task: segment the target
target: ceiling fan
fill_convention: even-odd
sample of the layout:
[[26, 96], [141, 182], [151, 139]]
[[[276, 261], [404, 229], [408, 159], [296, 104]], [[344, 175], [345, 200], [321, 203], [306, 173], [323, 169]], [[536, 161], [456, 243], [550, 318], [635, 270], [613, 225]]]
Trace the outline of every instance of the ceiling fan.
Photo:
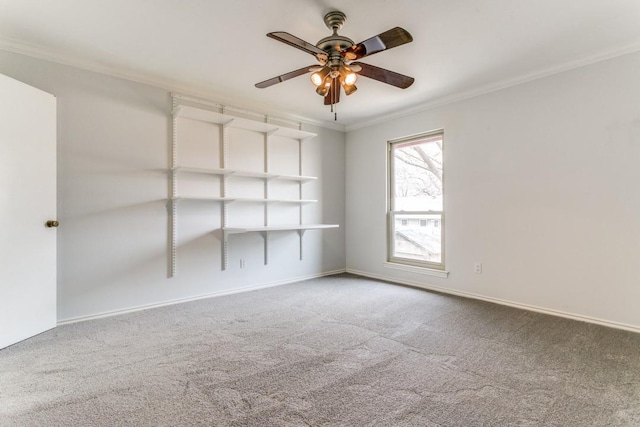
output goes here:
[[333, 106], [339, 102], [340, 98], [341, 86], [347, 96], [358, 90], [355, 85], [358, 75], [373, 79], [403, 89], [408, 88], [415, 80], [411, 77], [361, 62], [353, 62], [376, 53], [386, 50], [411, 42], [413, 38], [406, 30], [396, 27], [356, 44], [350, 39], [338, 34], [346, 19], [346, 15], [339, 11], [331, 11], [324, 16], [324, 22], [333, 34], [320, 40], [316, 46], [286, 32], [270, 32], [267, 36], [301, 50], [314, 56], [320, 64], [305, 67], [274, 77], [256, 84], [256, 88], [266, 88], [276, 84], [311, 72], [311, 81], [316, 87], [316, 92], [324, 98], [324, 105], [330, 105], [333, 113]]

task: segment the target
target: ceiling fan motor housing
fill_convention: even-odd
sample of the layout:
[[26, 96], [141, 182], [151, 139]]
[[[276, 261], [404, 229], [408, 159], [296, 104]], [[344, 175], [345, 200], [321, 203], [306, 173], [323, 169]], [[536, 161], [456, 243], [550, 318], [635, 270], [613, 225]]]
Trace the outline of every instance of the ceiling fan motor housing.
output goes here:
[[319, 48], [329, 53], [329, 54], [333, 51], [337, 51], [338, 53], [342, 50], [350, 47], [355, 44], [352, 40], [347, 37], [336, 34], [320, 39], [316, 45]]

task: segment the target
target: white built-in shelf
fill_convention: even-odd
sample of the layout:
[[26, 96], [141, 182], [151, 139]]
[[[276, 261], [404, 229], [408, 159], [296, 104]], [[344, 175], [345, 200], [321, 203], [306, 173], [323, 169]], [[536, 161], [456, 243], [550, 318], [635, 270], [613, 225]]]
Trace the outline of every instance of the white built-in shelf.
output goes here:
[[[206, 107], [200, 108], [180, 104], [176, 101], [185, 97], [173, 97], [172, 167], [169, 174], [171, 181], [171, 188], [169, 204], [171, 220], [170, 275], [174, 276], [176, 272], [177, 226], [178, 205], [187, 201], [209, 203], [218, 203], [220, 208], [220, 229], [223, 235], [222, 248], [222, 270], [228, 269], [229, 236], [254, 232], [260, 234], [264, 241], [264, 264], [268, 264], [271, 232], [296, 232], [299, 238], [299, 259], [303, 260], [303, 236], [307, 230], [317, 230], [339, 228], [338, 224], [315, 224], [303, 225], [303, 205], [317, 202], [317, 200], [303, 200], [303, 186], [305, 182], [317, 180], [317, 177], [302, 175], [302, 149], [304, 141], [317, 135], [300, 129], [302, 124], [290, 125], [275, 123], [280, 120], [261, 115], [253, 119], [247, 117], [250, 113], [241, 111], [233, 112], [223, 106], [214, 111]], [[220, 129], [220, 152], [217, 169], [179, 165], [177, 157], [178, 149], [178, 135], [177, 128], [182, 122], [180, 118], [202, 121], [217, 125]], [[258, 170], [248, 170], [228, 169], [227, 156], [229, 134], [237, 136], [240, 144], [245, 137], [251, 139], [256, 136], [240, 132], [233, 132], [236, 128], [264, 134], [263, 155], [264, 165]], [[262, 213], [264, 225], [269, 223], [269, 216], [279, 209], [274, 204], [290, 204], [294, 209], [287, 207], [287, 211], [299, 210], [297, 223], [290, 225], [251, 227], [227, 227], [228, 205], [235, 202], [249, 204], [245, 207], [235, 206], [241, 211], [256, 211]], [[287, 138], [297, 140], [298, 154], [296, 169], [286, 169], [297, 171], [298, 175], [281, 174], [268, 170], [268, 151], [271, 146], [272, 137]], [[221, 196], [199, 197], [180, 196], [178, 190], [178, 182], [185, 177], [180, 174], [199, 174], [219, 176], [220, 189], [215, 193]], [[230, 183], [243, 184], [238, 178], [263, 179], [263, 198], [238, 197], [227, 192]], [[270, 198], [269, 190], [274, 180], [293, 181], [298, 188], [297, 199], [284, 199]], [[193, 177], [189, 178], [198, 180], [204, 177]], [[233, 214], [237, 209], [230, 209]], [[187, 100], [194, 103], [198, 100]]]
[[176, 173], [180, 172], [206, 174], [245, 177], [254, 178], [275, 179], [306, 182], [307, 181], [317, 180], [317, 177], [310, 176], [288, 175], [249, 171], [227, 169], [205, 168], [177, 166], [172, 169]]
[[260, 232], [283, 231], [309, 230], [320, 229], [338, 228], [339, 224], [311, 224], [309, 225], [294, 225], [274, 226], [252, 227], [225, 227], [221, 230], [227, 234], [242, 234], [252, 232]]
[[176, 118], [180, 117], [213, 123], [226, 125], [269, 134], [297, 139], [305, 139], [314, 137], [316, 134], [300, 130], [244, 118], [231, 115], [183, 105], [179, 105], [174, 109], [173, 114]]
[[174, 197], [170, 199], [175, 202], [180, 201], [206, 201], [227, 202], [231, 202], [235, 200], [234, 198], [226, 197]]
[[234, 171], [226, 169], [208, 168], [191, 167], [181, 166], [177, 166], [172, 169], [173, 172], [177, 173], [181, 172], [192, 173], [204, 174], [219, 175], [228, 175], [233, 173]]
[[318, 200], [300, 199], [302, 200], [294, 199], [275, 199], [255, 198], [233, 197], [175, 197], [171, 199], [174, 201], [186, 200], [195, 201], [219, 201], [227, 203], [236, 202], [261, 203], [270, 204], [282, 203], [285, 204], [303, 204], [316, 203]]

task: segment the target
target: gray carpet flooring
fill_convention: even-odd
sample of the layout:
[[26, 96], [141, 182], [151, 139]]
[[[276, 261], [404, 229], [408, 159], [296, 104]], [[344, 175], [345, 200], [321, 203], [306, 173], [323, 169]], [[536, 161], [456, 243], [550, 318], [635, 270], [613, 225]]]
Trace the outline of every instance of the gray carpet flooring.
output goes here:
[[188, 303], [63, 326], [0, 351], [0, 426], [518, 426], [640, 426], [640, 335], [492, 304], [413, 289], [349, 275], [340, 275], [273, 288]]

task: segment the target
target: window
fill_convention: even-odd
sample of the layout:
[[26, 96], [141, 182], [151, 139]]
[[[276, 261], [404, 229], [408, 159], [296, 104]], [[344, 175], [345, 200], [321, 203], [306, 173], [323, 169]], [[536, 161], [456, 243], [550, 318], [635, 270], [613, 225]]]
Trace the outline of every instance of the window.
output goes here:
[[389, 171], [388, 236], [388, 259], [392, 262], [438, 269], [444, 269], [444, 234], [443, 173], [443, 131], [437, 131], [389, 142]]

